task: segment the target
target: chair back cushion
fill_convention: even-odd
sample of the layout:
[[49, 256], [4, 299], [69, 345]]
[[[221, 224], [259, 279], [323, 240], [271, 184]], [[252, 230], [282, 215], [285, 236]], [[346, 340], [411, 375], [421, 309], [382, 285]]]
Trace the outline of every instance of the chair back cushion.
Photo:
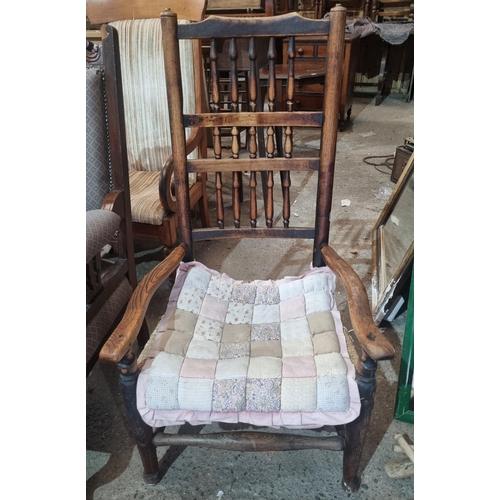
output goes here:
[[[129, 167], [129, 171], [161, 171], [166, 160], [171, 153], [171, 146], [164, 63], [160, 18], [118, 21], [111, 23], [118, 31], [124, 99], [125, 121]], [[182, 58], [182, 80], [184, 96], [184, 111], [188, 113], [195, 112], [195, 87], [193, 67], [193, 41], [183, 41], [181, 46]], [[186, 129], [186, 138], [189, 134], [191, 129]]]
[[87, 67], [86, 72], [86, 211], [100, 209], [105, 195], [110, 191], [111, 175], [108, 152], [105, 107], [103, 74], [102, 70]]

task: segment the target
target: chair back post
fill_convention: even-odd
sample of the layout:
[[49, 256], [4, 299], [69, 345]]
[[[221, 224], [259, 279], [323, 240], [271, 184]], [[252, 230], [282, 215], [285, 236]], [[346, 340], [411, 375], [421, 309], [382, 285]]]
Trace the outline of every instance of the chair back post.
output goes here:
[[169, 118], [172, 142], [172, 150], [177, 203], [177, 212], [180, 242], [186, 245], [185, 261], [193, 260], [189, 199], [189, 184], [187, 170], [187, 162], [185, 136], [185, 129], [183, 125], [183, 107], [182, 84], [180, 69], [180, 54], [177, 36], [177, 14], [168, 8], [161, 14], [163, 50], [165, 62], [165, 66], [169, 68], [165, 73], [167, 88], [167, 97], [169, 108]]
[[[119, 47], [117, 31], [111, 26], [104, 24], [101, 28], [102, 32], [102, 45], [106, 78], [105, 82], [108, 116], [115, 118], [108, 120], [108, 136], [113, 178], [113, 188], [130, 194], [126, 137], [124, 117], [124, 108], [121, 75]], [[129, 263], [128, 276], [132, 287], [137, 286], [137, 281], [134, 254], [134, 247], [132, 235], [132, 221], [130, 196], [123, 196], [123, 203], [124, 216], [121, 221], [120, 228], [126, 248], [118, 250], [126, 255]]]
[[321, 141], [322, 145], [320, 156], [319, 176], [317, 194], [315, 232], [313, 263], [314, 267], [320, 267], [325, 265], [321, 253], [321, 246], [328, 243], [330, 227], [330, 219], [337, 138], [340, 102], [335, 96], [339, 96], [342, 83], [344, 40], [346, 17], [346, 9], [338, 5], [330, 10], [330, 29], [328, 41], [326, 68], [326, 74], [332, 77], [325, 78], [325, 83], [323, 107], [323, 122], [321, 134]]

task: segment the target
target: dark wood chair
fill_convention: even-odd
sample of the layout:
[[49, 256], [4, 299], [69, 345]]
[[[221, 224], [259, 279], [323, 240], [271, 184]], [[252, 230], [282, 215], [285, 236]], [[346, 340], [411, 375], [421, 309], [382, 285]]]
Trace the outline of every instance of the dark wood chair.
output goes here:
[[[355, 492], [360, 486], [359, 463], [374, 401], [377, 361], [393, 358], [394, 349], [374, 324], [366, 291], [355, 271], [328, 245], [344, 46], [345, 8], [333, 8], [329, 19], [311, 20], [294, 13], [281, 16], [247, 19], [211, 16], [199, 23], [178, 26], [175, 13], [167, 9], [162, 15], [162, 23], [181, 244], [138, 284], [123, 319], [101, 352], [101, 358], [118, 364], [120, 382], [127, 411], [143, 463], [146, 483], [157, 483], [165, 471], [158, 467], [157, 446], [202, 446], [245, 451], [293, 450], [310, 448], [343, 451], [343, 488]], [[249, 38], [249, 112], [183, 114], [179, 42], [183, 39], [211, 39], [212, 96], [218, 101], [216, 38], [223, 36], [230, 39], [228, 46], [237, 67], [236, 38]], [[248, 282], [233, 279], [194, 260], [197, 241], [222, 239], [255, 238], [255, 249], [264, 263], [267, 239], [310, 239], [312, 244], [312, 267], [298, 277]], [[323, 112], [276, 111], [275, 39], [288, 36], [289, 98], [293, 99], [294, 37], [311, 34], [328, 35], [324, 107]], [[217, 204], [217, 228], [191, 228], [188, 174], [194, 172], [213, 174]], [[177, 268], [177, 275], [166, 312], [138, 361], [131, 350], [152, 296], [165, 279]], [[290, 214], [292, 175], [314, 175], [318, 180], [314, 227], [291, 227]], [[336, 276], [346, 289], [351, 321], [361, 352], [354, 367], [349, 358], [340, 317], [333, 297]], [[245, 425], [293, 428], [288, 434], [233, 430], [212, 434], [168, 434], [160, 428], [187, 423], [194, 426], [220, 421], [223, 428]], [[184, 127], [210, 127], [214, 129], [214, 158], [188, 160]], [[256, 112], [257, 87], [259, 83], [254, 46], [258, 37], [269, 37], [268, 107]], [[293, 132], [296, 127], [321, 127], [321, 144], [317, 156], [294, 158]], [[249, 219], [243, 218], [239, 195], [239, 172], [249, 172]], [[229, 158], [222, 155], [219, 128], [230, 125], [234, 139]], [[295, 428], [318, 428], [335, 426], [337, 432], [323, 438], [300, 435]], [[275, 216], [273, 184], [278, 171], [281, 179], [282, 217]], [[256, 127], [265, 127], [267, 158], [257, 157]], [[239, 150], [238, 127], [249, 128], [248, 155]], [[277, 155], [275, 128], [284, 127], [283, 158]], [[226, 223], [224, 198], [227, 193], [232, 199], [231, 225]], [[258, 186], [257, 172], [265, 172], [266, 183]], [[237, 69], [229, 73], [233, 85], [237, 85]], [[268, 194], [263, 205], [257, 199], [262, 190]], [[283, 219], [277, 228], [275, 218]]]
[[[347, 19], [367, 17], [370, 15], [371, 3], [372, 0], [342, 0], [341, 5], [346, 8], [346, 15]], [[329, 10], [339, 2], [336, 0], [314, 0], [315, 18], [317, 19], [322, 18]]]
[[[103, 44], [107, 54], [107, 64], [105, 68], [102, 46], [87, 45], [86, 89], [86, 370], [87, 376], [97, 361], [100, 348], [117, 325], [137, 284], [133, 243], [125, 133], [123, 117], [123, 100], [120, 81], [119, 58], [116, 39], [108, 29], [104, 34]], [[144, 323], [139, 341], [143, 347], [149, 336]]]
[[[405, 24], [414, 22], [414, 0], [372, 0], [370, 18], [381, 27], [385, 24]], [[375, 102], [376, 107], [382, 103], [387, 77], [387, 61], [391, 58], [392, 48], [390, 44], [384, 40], [382, 43], [382, 50], [378, 86]], [[407, 63], [408, 41], [404, 41], [399, 56], [400, 73], [404, 76], [405, 68]]]
[[387, 22], [391, 23], [412, 22], [414, 21], [414, 0], [373, 0], [372, 3], [370, 16], [373, 21], [380, 23]]
[[[170, 136], [168, 128], [168, 115], [159, 23], [159, 15], [166, 7], [176, 7], [181, 22], [198, 21], [204, 18], [207, 0], [184, 2], [177, 0], [156, 0], [152, 1], [130, 0], [126, 2], [119, 0], [86, 0], [86, 16], [93, 25], [110, 23], [117, 29], [120, 48], [123, 57], [121, 62], [129, 170], [131, 205], [134, 237], [157, 238], [164, 246], [167, 252], [178, 243], [175, 191], [173, 186]], [[183, 67], [189, 91], [186, 95], [187, 106], [193, 111], [199, 112], [207, 106], [207, 101], [200, 42], [184, 46]], [[191, 209], [197, 208], [201, 225], [206, 228], [210, 225], [206, 195], [206, 174], [190, 175]], [[188, 148], [192, 156], [206, 157], [206, 134], [199, 130], [192, 133], [188, 139]]]

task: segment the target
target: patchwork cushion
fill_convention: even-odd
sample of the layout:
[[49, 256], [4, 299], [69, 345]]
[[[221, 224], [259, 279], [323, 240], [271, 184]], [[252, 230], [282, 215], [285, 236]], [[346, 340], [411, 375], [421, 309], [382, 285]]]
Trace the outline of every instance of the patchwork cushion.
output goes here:
[[146, 423], [157, 427], [190, 423], [194, 425], [216, 422], [240, 422], [274, 427], [313, 428], [350, 422], [359, 415], [360, 399], [354, 376], [354, 368], [349, 358], [341, 321], [334, 299], [335, 275], [327, 268], [315, 268], [301, 276], [274, 281], [255, 281], [251, 283], [237, 281], [195, 262], [181, 264], [169, 300], [167, 310], [157, 328], [156, 336], [139, 377], [137, 396], [138, 409]]

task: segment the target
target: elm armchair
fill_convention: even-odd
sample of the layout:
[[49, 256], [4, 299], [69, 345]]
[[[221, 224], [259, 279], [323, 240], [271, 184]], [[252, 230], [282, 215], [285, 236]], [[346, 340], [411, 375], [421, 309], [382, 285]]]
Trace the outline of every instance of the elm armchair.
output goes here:
[[[394, 349], [373, 322], [366, 290], [356, 272], [328, 245], [338, 125], [346, 16], [344, 7], [336, 6], [325, 20], [306, 19], [296, 13], [251, 19], [211, 16], [199, 23], [178, 26], [176, 13], [168, 8], [161, 16], [175, 172], [180, 244], [140, 282], [131, 299], [124, 317], [100, 353], [101, 359], [117, 363], [126, 409], [142, 460], [145, 481], [154, 485], [166, 471], [158, 466], [157, 446], [194, 446], [246, 451], [286, 451], [311, 448], [343, 452], [343, 487], [349, 492], [360, 488], [359, 464], [373, 406], [377, 361], [393, 358]], [[238, 36], [249, 39], [249, 111], [184, 113], [179, 42], [185, 39], [210, 39], [212, 95], [216, 102], [219, 94], [217, 42], [226, 37], [233, 64], [230, 74], [231, 85], [237, 85], [238, 53], [235, 49]], [[322, 112], [293, 111], [295, 36], [322, 35], [328, 36], [324, 108]], [[249, 282], [232, 278], [195, 260], [195, 251], [199, 240], [253, 238], [261, 279]], [[299, 276], [270, 280], [264, 273], [268, 237], [312, 240], [311, 267], [306, 266]], [[195, 172], [209, 172], [213, 179], [217, 214], [217, 227], [196, 229], [191, 225], [188, 175]], [[132, 348], [152, 296], [164, 280], [177, 268], [176, 279], [164, 314], [138, 362]], [[313, 227], [294, 227], [290, 218], [291, 182], [307, 175], [318, 181]], [[276, 111], [276, 49], [278, 37], [289, 37], [288, 65], [290, 72], [288, 95], [292, 105], [285, 111]], [[214, 128], [214, 158], [188, 159], [184, 127]], [[351, 323], [362, 352], [354, 364], [350, 359], [335, 296], [335, 281], [340, 281], [346, 289]], [[269, 40], [268, 108], [258, 112], [255, 105], [259, 81], [255, 41], [262, 36]], [[321, 140], [317, 156], [293, 158], [295, 127], [321, 127]], [[171, 432], [170, 426], [194, 427], [216, 422], [227, 431], [219, 433]], [[231, 153], [222, 150], [219, 129], [230, 126], [234, 139]], [[240, 172], [248, 172], [249, 206], [240, 203]], [[243, 426], [290, 428], [285, 434], [232, 429]], [[266, 130], [266, 158], [258, 157], [257, 127]], [[306, 436], [297, 429], [325, 428], [337, 429], [326, 436]], [[248, 128], [248, 153], [239, 150], [238, 127]], [[276, 127], [283, 127], [283, 156], [278, 155]], [[274, 194], [274, 179], [278, 174], [282, 182]], [[238, 259], [237, 245], [231, 253], [231, 259]], [[226, 220], [227, 205], [232, 205], [231, 216]], [[259, 186], [260, 171], [267, 180]], [[241, 258], [241, 268], [250, 264]], [[281, 204], [280, 214], [273, 212]]]

